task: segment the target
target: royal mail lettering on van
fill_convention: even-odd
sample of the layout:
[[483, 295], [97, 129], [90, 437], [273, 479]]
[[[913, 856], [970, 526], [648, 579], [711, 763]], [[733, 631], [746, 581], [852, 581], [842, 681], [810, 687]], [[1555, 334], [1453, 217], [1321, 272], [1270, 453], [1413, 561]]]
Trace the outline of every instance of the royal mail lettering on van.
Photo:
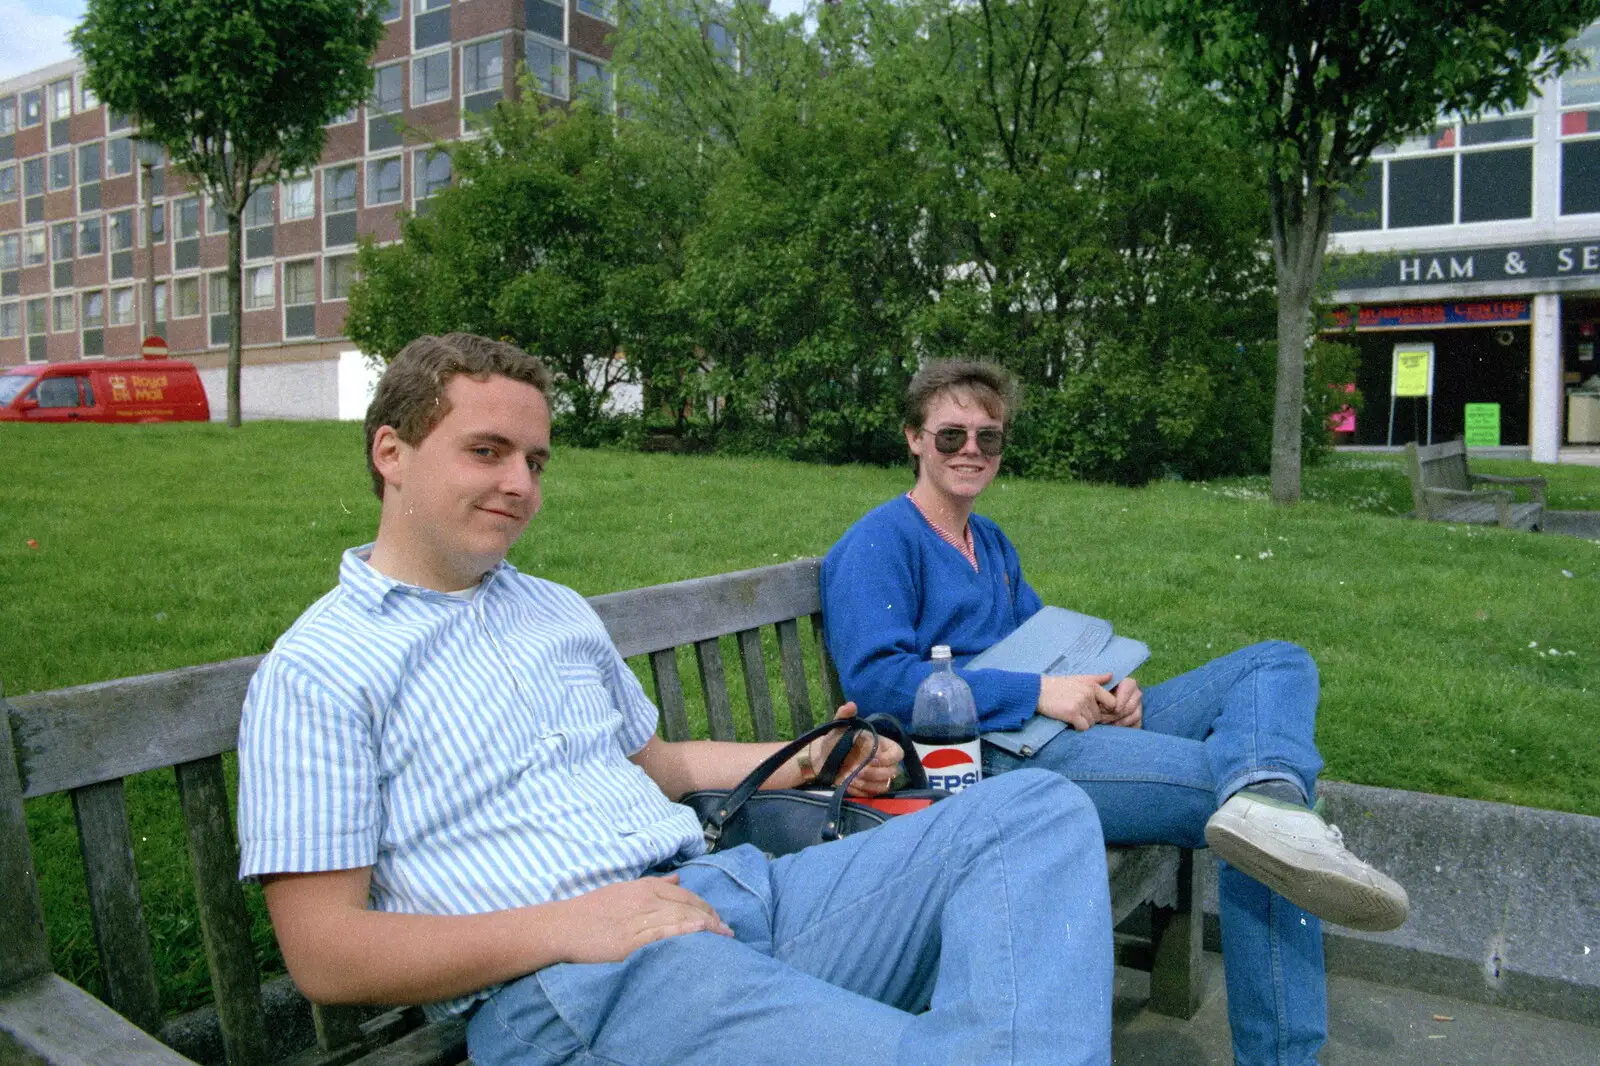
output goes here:
[[128, 386], [127, 378], [119, 374], [109, 375], [109, 383], [112, 390], [112, 397], [115, 402], [124, 403], [132, 401], [132, 394]]
[[167, 375], [150, 375], [132, 374], [133, 399], [137, 401], [153, 401], [158, 402], [164, 400], [164, 391], [167, 384]]

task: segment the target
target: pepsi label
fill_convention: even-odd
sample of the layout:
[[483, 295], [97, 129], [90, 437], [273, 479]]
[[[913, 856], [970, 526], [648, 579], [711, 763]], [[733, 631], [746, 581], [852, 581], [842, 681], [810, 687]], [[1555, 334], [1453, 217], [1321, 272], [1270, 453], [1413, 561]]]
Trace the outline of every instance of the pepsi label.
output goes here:
[[929, 787], [958, 793], [981, 780], [980, 744], [977, 738], [961, 743], [927, 744], [911, 739], [926, 772]]

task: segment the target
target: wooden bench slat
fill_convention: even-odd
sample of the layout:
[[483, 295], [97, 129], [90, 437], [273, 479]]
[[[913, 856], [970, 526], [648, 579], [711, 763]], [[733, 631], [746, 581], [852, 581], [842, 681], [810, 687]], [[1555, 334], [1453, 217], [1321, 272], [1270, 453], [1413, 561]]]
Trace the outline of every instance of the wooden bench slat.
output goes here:
[[[197, 1066], [136, 1027], [94, 997], [52, 972], [7, 990], [0, 1000], [0, 1060], [25, 1064], [44, 1063], [61, 1066]], [[18, 1044], [22, 1049], [14, 1060], [10, 1055]]]
[[353, 1062], [350, 1066], [453, 1066], [466, 1060], [466, 1020], [458, 1018], [425, 1026], [410, 1033], [391, 1044]]
[[175, 766], [186, 837], [215, 1005], [222, 1030], [225, 1052], [230, 1066], [254, 1066], [268, 1061], [268, 1046], [248, 914], [238, 878], [239, 858], [221, 760], [216, 756]]
[[719, 640], [712, 638], [695, 642], [695, 653], [706, 709], [710, 740], [732, 741], [737, 738]]
[[827, 651], [823, 635], [823, 617], [818, 609], [810, 615], [811, 626], [817, 649], [820, 666], [827, 716], [831, 717], [833, 713], [844, 701], [842, 689], [835, 665]]
[[736, 635], [740, 658], [741, 670], [756, 741], [774, 741], [778, 739], [762, 643], [762, 635], [760, 629], [740, 630]]
[[820, 610], [818, 583], [820, 560], [812, 558], [766, 567], [591, 597], [590, 601], [625, 658], [713, 638], [746, 629], [756, 628]]
[[262, 656], [254, 656], [218, 663], [22, 696], [13, 700], [13, 725], [18, 741], [17, 764], [21, 772], [25, 799], [195, 760], [233, 750], [236, 745], [243, 697]]
[[109, 1005], [147, 1032], [158, 1033], [162, 1019], [158, 987], [141, 898], [122, 779], [73, 789], [72, 801], [80, 842], [93, 928]]
[[[51, 968], [40, 894], [38, 889], [23, 804], [23, 793], [14, 752], [12, 728], [0, 729], [0, 872], [0, 978], [0, 988], [51, 973]], [[0, 697], [0, 726], [14, 721], [5, 700]]]
[[361, 1023], [362, 1012], [356, 1008], [312, 1004], [312, 1015], [319, 1051], [334, 1051], [360, 1042], [363, 1038]]
[[815, 724], [807, 681], [798, 625], [796, 619], [786, 619], [776, 624], [780, 653], [780, 666], [789, 709], [791, 736], [798, 736]]
[[649, 654], [656, 693], [656, 701], [661, 713], [664, 739], [675, 742], [691, 739], [692, 734], [687, 717], [686, 703], [677, 661], [675, 649], [666, 649]]

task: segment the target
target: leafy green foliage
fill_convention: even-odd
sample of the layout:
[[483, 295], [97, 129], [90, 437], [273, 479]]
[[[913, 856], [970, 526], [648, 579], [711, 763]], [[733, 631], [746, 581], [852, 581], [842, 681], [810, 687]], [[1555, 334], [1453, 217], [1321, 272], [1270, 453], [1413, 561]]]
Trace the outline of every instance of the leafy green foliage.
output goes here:
[[90, 0], [84, 19], [71, 36], [87, 67], [89, 84], [109, 108], [134, 117], [141, 138], [164, 147], [172, 164], [203, 184], [228, 220], [229, 332], [228, 423], [238, 426], [241, 328], [240, 275], [240, 217], [253, 191], [319, 162], [326, 122], [363, 102], [371, 87], [371, 72], [367, 64], [385, 29], [374, 0]]

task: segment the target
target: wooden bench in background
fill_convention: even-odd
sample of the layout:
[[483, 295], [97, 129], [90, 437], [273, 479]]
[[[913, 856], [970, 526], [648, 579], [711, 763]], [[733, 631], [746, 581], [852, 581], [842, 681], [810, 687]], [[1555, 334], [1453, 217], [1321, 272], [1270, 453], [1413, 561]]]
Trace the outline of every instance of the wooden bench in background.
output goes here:
[[[1497, 524], [1501, 527], [1526, 530], [1541, 528], [1543, 521], [1546, 480], [1541, 477], [1508, 477], [1469, 473], [1464, 441], [1458, 440], [1436, 445], [1407, 444], [1406, 449], [1408, 472], [1417, 519], [1468, 524]], [[1514, 486], [1528, 488], [1532, 501], [1519, 503], [1510, 489]], [[1473, 485], [1507, 486], [1499, 489], [1475, 490]]]
[[[313, 1007], [314, 1047], [281, 1048], [287, 1024], [267, 1017], [238, 867], [234, 820], [224, 777], [223, 754], [234, 749], [243, 695], [261, 657], [248, 658], [24, 696], [4, 704], [11, 728], [0, 731], [0, 1062], [169, 1066], [193, 1062], [156, 1040], [163, 1027], [123, 788], [127, 776], [168, 768], [175, 773], [222, 1047], [231, 1066], [284, 1063], [296, 1066], [432, 1066], [465, 1060], [464, 1022], [424, 1024], [416, 1007], [382, 1012]], [[736, 657], [743, 684], [747, 736], [769, 741], [781, 737], [770, 686], [768, 649], [774, 648], [791, 736], [840, 702], [836, 675], [825, 654], [813, 651], [823, 703], [814, 704], [800, 628], [805, 623], [820, 650], [819, 560], [807, 560], [600, 596], [591, 600], [624, 656], [648, 656], [666, 739], [694, 736], [677, 653], [692, 650], [709, 737], [735, 739], [736, 715], [725, 672], [722, 637]], [[1193, 853], [1167, 847], [1108, 850], [1114, 917], [1151, 932], [1146, 938], [1118, 934], [1119, 961], [1152, 971], [1152, 1008], [1188, 1018], [1200, 1003], [1201, 924]], [[105, 1003], [52, 972], [23, 813], [25, 799], [69, 793], [77, 822]]]

